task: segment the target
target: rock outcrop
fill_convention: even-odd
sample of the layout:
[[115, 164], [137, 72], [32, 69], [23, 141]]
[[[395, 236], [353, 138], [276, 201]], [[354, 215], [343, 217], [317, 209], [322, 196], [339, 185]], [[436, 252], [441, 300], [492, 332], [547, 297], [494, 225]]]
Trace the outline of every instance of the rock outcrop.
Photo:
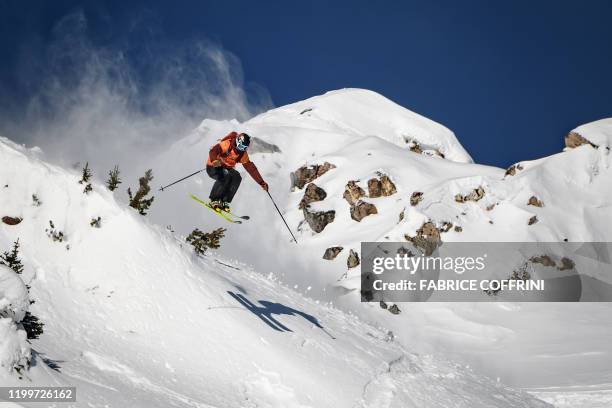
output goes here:
[[314, 232], [319, 233], [323, 231], [326, 226], [330, 223], [334, 221], [335, 217], [335, 211], [319, 211], [311, 212], [307, 205], [303, 210], [304, 217], [306, 221], [310, 227]]
[[5, 224], [13, 226], [14, 225], [21, 223], [22, 219], [22, 218], [17, 217], [6, 216], [2, 217], [2, 222]]
[[535, 196], [531, 196], [528, 201], [528, 205], [536, 206], [537, 207], [543, 207], [544, 205], [542, 201], [540, 200]]
[[336, 166], [328, 162], [326, 162], [321, 165], [303, 166], [298, 169], [294, 172], [290, 174], [292, 188], [296, 188], [301, 189], [307, 184], [326, 173], [331, 169], [335, 168]]
[[352, 219], [359, 222], [364, 218], [369, 215], [378, 213], [377, 209], [374, 204], [362, 201], [358, 201], [358, 202], [351, 206], [350, 211]]
[[323, 259], [328, 260], [334, 260], [339, 254], [343, 249], [343, 247], [339, 246], [333, 246], [335, 247], [330, 247], [326, 249], [324, 255], [323, 254]]
[[313, 183], [311, 183], [306, 187], [304, 195], [302, 199], [299, 204], [299, 209], [303, 209], [309, 205], [310, 203], [324, 200], [327, 196], [327, 193], [321, 188], [317, 186]]
[[423, 192], [420, 192], [416, 191], [418, 192], [413, 192], [410, 198], [410, 202], [411, 206], [415, 206], [419, 204], [423, 199]]
[[368, 196], [371, 198], [377, 198], [383, 196], [389, 196], [397, 192], [396, 187], [393, 183], [388, 176], [383, 174], [379, 179], [373, 178], [368, 181]]
[[565, 137], [565, 144], [567, 148], [575, 148], [579, 146], [587, 144], [590, 145], [595, 148], [598, 148], [598, 146], [588, 140], [578, 133], [573, 131], [570, 131]]
[[506, 176], [512, 176], [516, 175], [516, 172], [519, 171], [523, 170], [525, 168], [519, 163], [518, 163], [511, 166], [506, 170], [505, 175]]
[[430, 220], [421, 226], [416, 232], [416, 237], [411, 237], [406, 234], [405, 239], [410, 242], [416, 247], [424, 251], [426, 256], [430, 256], [442, 243], [440, 235], [440, 231]]
[[343, 194], [343, 198], [351, 205], [353, 205], [358, 202], [360, 198], [365, 196], [365, 191], [361, 187], [357, 185], [356, 181], [349, 181], [346, 186]]
[[276, 145], [265, 141], [257, 137], [252, 137], [250, 146], [249, 147], [249, 154], [264, 153], [281, 153], [280, 148]]
[[455, 197], [455, 201], [459, 203], [463, 203], [468, 201], [472, 201], [476, 202], [483, 198], [485, 194], [485, 190], [481, 187], [477, 187], [477, 188], [470, 192], [470, 193], [466, 195], [456, 194]]
[[351, 249], [349, 255], [347, 259], [347, 267], [350, 269], [359, 266], [360, 262], [360, 259], [358, 253]]

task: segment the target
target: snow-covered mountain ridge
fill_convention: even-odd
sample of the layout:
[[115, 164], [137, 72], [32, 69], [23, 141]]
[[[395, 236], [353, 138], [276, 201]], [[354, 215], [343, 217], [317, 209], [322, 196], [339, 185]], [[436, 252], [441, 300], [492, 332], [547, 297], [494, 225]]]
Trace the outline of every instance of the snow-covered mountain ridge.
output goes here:
[[[205, 199], [212, 182], [204, 173], [159, 193], [146, 219], [121, 204], [122, 197], [95, 183], [93, 193], [85, 197], [74, 173], [39, 161], [37, 150], [27, 152], [5, 140], [0, 145], [3, 156], [1, 170], [11, 189], [0, 190], [0, 210], [24, 220], [17, 226], [0, 225], [0, 243], [4, 249], [20, 236], [32, 295], [37, 301], [31, 308], [47, 324], [45, 334], [33, 344], [46, 360], [63, 360], [61, 375], [39, 364], [31, 370], [33, 380], [77, 382], [94, 404], [118, 404], [117, 391], [130, 395], [131, 402], [156, 407], [157, 399], [181, 406], [395, 406], [539, 406], [528, 397], [504, 390], [498, 399], [497, 385], [435, 359], [410, 354], [448, 356], [494, 378], [568, 405], [585, 397], [582, 393], [570, 398], [564, 388], [579, 386], [603, 391], [600, 401], [610, 401], [611, 329], [601, 323], [610, 313], [607, 305], [483, 304], [399, 304], [400, 314], [359, 302], [358, 284], [359, 268], [347, 268], [351, 249], [358, 254], [361, 241], [405, 240], [430, 221], [444, 241], [569, 241], [610, 240], [610, 119], [579, 127], [568, 145], [577, 146], [550, 157], [516, 164], [509, 170], [475, 164], [451, 131], [370, 91], [346, 88], [267, 112], [246, 122], [205, 120], [191, 133], [150, 160], [160, 186], [201, 168], [211, 146], [231, 130], [246, 131], [256, 138], [250, 152], [300, 243], [295, 246], [265, 193], [245, 175], [232, 209], [252, 217], [241, 226], [227, 225], [187, 198], [192, 192]], [[229, 228], [218, 255], [195, 260], [180, 237], [196, 227], [207, 231], [221, 226]], [[309, 187], [295, 187], [296, 170], [327, 163], [334, 166], [311, 182], [326, 193], [304, 209], [299, 207]], [[305, 219], [308, 214], [333, 212], [333, 219], [318, 234]], [[67, 235], [66, 245], [51, 241], [45, 233], [50, 219]], [[377, 184], [386, 175], [394, 189], [376, 194]], [[327, 248], [343, 247], [333, 261], [322, 258]], [[350, 182], [358, 197], [351, 205], [345, 194]], [[375, 215], [368, 206], [352, 218], [360, 202], [376, 206]], [[91, 228], [89, 221], [102, 216], [102, 229]], [[34, 193], [44, 202], [39, 208], [31, 205]], [[157, 226], [171, 226], [178, 234]]]
[[[516, 163], [507, 170], [473, 163], [450, 130], [411, 112], [370, 91], [345, 88], [264, 113], [246, 122], [205, 120], [195, 131], [153, 160], [170, 181], [192, 171], [206, 157], [209, 147], [231, 130], [244, 131], [266, 143], [253, 145], [252, 158], [269, 184], [292, 229], [297, 232], [299, 245], [294, 245], [266, 195], [245, 175], [233, 209], [253, 216], [249, 224], [230, 228], [228, 243], [220, 251], [252, 263], [258, 271], [270, 272], [314, 298], [329, 300], [371, 322], [391, 327], [405, 345], [429, 352], [444, 350], [457, 358], [521, 387], [540, 388], [574, 385], [612, 384], [605, 362], [612, 362], [611, 350], [604, 344], [612, 335], [598, 320], [610, 312], [605, 304], [573, 305], [519, 304], [510, 307], [496, 304], [455, 304], [451, 305], [409, 304], [399, 305], [401, 313], [395, 316], [375, 305], [359, 303], [359, 268], [347, 268], [351, 250], [358, 253], [362, 241], [405, 241], [405, 236], [414, 237], [428, 221], [433, 225], [443, 242], [540, 241], [562, 242], [609, 241], [612, 233], [612, 181], [610, 166], [611, 118], [577, 127], [566, 139], [567, 149], [549, 157]], [[195, 219], [212, 227], [218, 224], [182, 198], [193, 192], [206, 196], [212, 182], [204, 175], [194, 177], [160, 198], [152, 213], [157, 222], [187, 231]], [[325, 199], [310, 202], [308, 212], [327, 214], [333, 211], [333, 219], [317, 234], [306, 221], [305, 211], [299, 207], [308, 189], [293, 186], [291, 173], [327, 163], [334, 166], [311, 182], [325, 192]], [[376, 206], [376, 214], [366, 205], [360, 222], [352, 218], [352, 207], [344, 196], [350, 181], [363, 191], [360, 202]], [[387, 175], [396, 189], [391, 195], [372, 197], [368, 181]], [[526, 355], [503, 364], [492, 363], [505, 358], [506, 351], [519, 346]], [[542, 347], [553, 348], [559, 359], [541, 360]], [[327, 248], [343, 247], [333, 261], [322, 259]], [[588, 343], [582, 344], [571, 333], [588, 333]], [[568, 380], [581, 364], [580, 381]], [[533, 331], [546, 320], [547, 330]], [[578, 357], [576, 349], [592, 350]], [[315, 200], [324, 196], [314, 191]], [[585, 313], [593, 318], [581, 319]]]
[[[0, 296], [3, 302], [14, 298], [15, 285], [6, 285], [6, 278], [23, 279], [36, 303], [29, 307], [44, 323], [44, 334], [29, 346], [21, 330], [7, 316], [0, 319], [3, 328], [10, 326], [14, 335], [2, 337], [0, 351], [11, 351], [4, 345], [17, 343], [27, 354], [34, 349], [31, 369], [16, 373], [9, 364], [0, 369], [2, 385], [76, 385], [78, 406], [325, 407], [337, 406], [396, 407], [545, 407], [544, 403], [435, 356], [412, 354], [388, 332], [337, 309], [305, 297], [279, 283], [273, 276], [255, 272], [241, 263], [210, 254], [201, 259], [195, 256], [180, 236], [150, 223], [135, 211], [117, 202], [104, 185], [94, 183], [92, 193], [84, 194], [77, 174], [40, 161], [38, 154], [0, 138], [0, 210], [22, 221], [15, 225], [0, 224], [0, 248], [8, 248], [18, 237], [21, 244], [20, 256], [26, 268], [20, 278], [7, 268], [1, 267]], [[62, 240], [54, 240], [49, 229], [52, 220], [55, 232], [63, 232]], [[91, 220], [101, 216], [101, 228], [90, 225]], [[11, 362], [3, 353], [1, 362]]]

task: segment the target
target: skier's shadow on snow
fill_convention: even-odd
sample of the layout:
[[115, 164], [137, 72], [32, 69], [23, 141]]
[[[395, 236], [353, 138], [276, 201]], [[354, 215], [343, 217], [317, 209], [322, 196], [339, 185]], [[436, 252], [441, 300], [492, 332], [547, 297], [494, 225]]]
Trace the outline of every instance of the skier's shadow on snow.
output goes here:
[[262, 306], [257, 306], [254, 304], [243, 295], [227, 291], [227, 293], [248, 310], [257, 316], [270, 327], [275, 330], [283, 332], [292, 332], [292, 330], [281, 323], [272, 316], [275, 315], [288, 315], [292, 316], [297, 315], [302, 317], [321, 329], [324, 330], [323, 326], [319, 323], [317, 319], [313, 316], [278, 303], [260, 300], [257, 302]]

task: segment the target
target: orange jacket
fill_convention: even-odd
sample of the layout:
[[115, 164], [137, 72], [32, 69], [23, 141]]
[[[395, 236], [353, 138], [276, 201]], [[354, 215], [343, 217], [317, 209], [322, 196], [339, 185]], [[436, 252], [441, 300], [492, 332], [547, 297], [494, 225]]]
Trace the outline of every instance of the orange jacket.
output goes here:
[[259, 184], [263, 184], [263, 179], [254, 163], [251, 162], [247, 152], [240, 152], [235, 147], [235, 140], [238, 135], [236, 132], [231, 132], [218, 143], [213, 146], [210, 150], [207, 162], [207, 166], [212, 166], [213, 161], [220, 160], [224, 168], [234, 168], [237, 163], [241, 163], [254, 180]]

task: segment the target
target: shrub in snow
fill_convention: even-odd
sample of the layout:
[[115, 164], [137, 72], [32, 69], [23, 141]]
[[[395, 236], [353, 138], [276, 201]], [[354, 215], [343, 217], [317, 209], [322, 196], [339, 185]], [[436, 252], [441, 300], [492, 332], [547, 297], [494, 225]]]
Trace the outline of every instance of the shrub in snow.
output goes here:
[[26, 332], [28, 340], [34, 339], [38, 339], [43, 332], [43, 328], [44, 324], [41, 322], [37, 316], [33, 315], [28, 311], [20, 322]]
[[122, 182], [119, 176], [120, 172], [118, 167], [117, 165], [112, 169], [114, 170], [109, 171], [109, 177], [106, 183], [109, 190], [113, 191], [117, 189], [119, 184]]
[[36, 194], [33, 194], [32, 197], [33, 202], [33, 206], [38, 207], [42, 205], [42, 203]]
[[219, 228], [209, 233], [205, 233], [196, 228], [191, 233], [186, 239], [193, 247], [195, 252], [199, 255], [203, 255], [207, 249], [216, 249], [220, 247], [220, 241], [224, 236], [226, 229], [224, 228]]
[[149, 198], [145, 198], [149, 193], [151, 189], [149, 184], [153, 179], [152, 170], [150, 169], [145, 172], [145, 175], [139, 179], [139, 188], [135, 195], [132, 195], [131, 189], [128, 188], [129, 201], [130, 199], [129, 205], [134, 209], [138, 210], [139, 214], [144, 215], [148, 214], [146, 212], [150, 207], [154, 199], [154, 195]]
[[85, 166], [82, 170], [82, 177], [80, 181], [79, 179], [79, 184], [84, 184], [85, 186], [84, 191], [82, 191], [86, 194], [92, 191], [92, 187], [90, 183], [89, 182], [92, 176], [92, 173], [88, 166], [87, 162]]
[[50, 228], [45, 230], [45, 231], [50, 238], [55, 242], [62, 242], [66, 239], [64, 233], [61, 231], [55, 229], [55, 226], [52, 220], [49, 221]]
[[101, 228], [101, 217], [96, 217], [98, 218], [92, 218], [90, 222], [90, 226], [97, 228]]
[[22, 273], [24, 268], [22, 263], [18, 256], [20, 244], [18, 239], [14, 243], [12, 248], [10, 252], [4, 252], [0, 257], [0, 264], [8, 267], [18, 274]]

